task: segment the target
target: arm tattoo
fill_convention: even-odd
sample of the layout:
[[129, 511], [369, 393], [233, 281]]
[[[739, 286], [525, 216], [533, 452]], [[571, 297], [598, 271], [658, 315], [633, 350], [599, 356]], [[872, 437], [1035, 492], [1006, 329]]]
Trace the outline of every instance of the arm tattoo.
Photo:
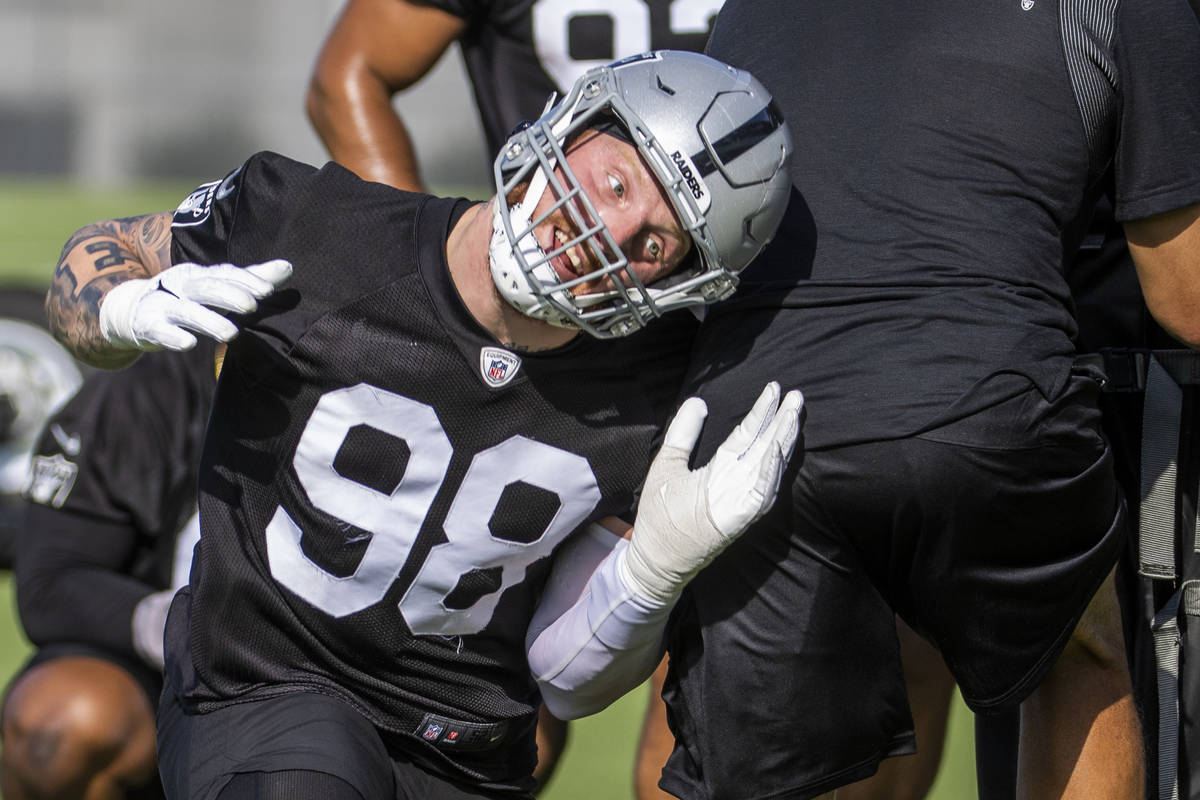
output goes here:
[[83, 244], [85, 252], [93, 255], [100, 253], [98, 257], [94, 259], [93, 264], [97, 273], [109, 268], [125, 264], [135, 258], [133, 254], [112, 241], [100, 241]]
[[142, 218], [139, 233], [139, 243], [144, 253], [151, 254], [165, 267], [171, 264], [170, 250], [171, 244], [170, 214], [160, 213]]
[[110, 220], [85, 226], [70, 237], [63, 248], [47, 298], [46, 309], [50, 326], [58, 339], [83, 361], [101, 367], [124, 366], [136, 358], [136, 353], [113, 350], [99, 331], [99, 307], [104, 294], [114, 286], [127, 280], [152, 276], [170, 265], [170, 213], [164, 212], [143, 217]]
[[121, 282], [113, 277], [95, 279], [76, 293], [73, 283], [69, 285], [57, 280], [52, 284], [46, 299], [46, 311], [48, 320], [56, 338], [81, 361], [102, 368], [117, 368], [127, 365], [136, 357], [136, 353], [114, 352], [104, 339], [99, 328], [99, 305], [104, 292]]

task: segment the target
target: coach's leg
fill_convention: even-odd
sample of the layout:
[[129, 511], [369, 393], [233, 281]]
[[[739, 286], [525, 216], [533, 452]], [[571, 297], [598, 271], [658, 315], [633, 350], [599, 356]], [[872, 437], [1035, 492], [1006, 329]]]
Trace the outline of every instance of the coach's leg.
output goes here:
[[649, 680], [649, 695], [642, 725], [635, 762], [634, 779], [635, 797], [639, 800], [663, 800], [672, 797], [657, 786], [664, 766], [674, 747], [674, 738], [667, 723], [666, 706], [662, 698], [662, 691], [668, 668], [668, 660], [665, 656]]
[[135, 679], [124, 669], [108, 661], [86, 657], [69, 657], [46, 661], [31, 668], [14, 683], [5, 701], [0, 776], [0, 791], [6, 800], [69, 798], [87, 800], [120, 800], [131, 790], [156, 781], [154, 716], [149, 700]]
[[540, 708], [536, 729], [537, 759], [533, 775], [537, 783], [535, 793], [540, 793], [554, 773], [568, 738], [568, 723], [553, 716], [544, 705]]
[[938, 650], [897, 617], [896, 621], [905, 678], [917, 741], [918, 753], [884, 760], [874, 776], [839, 789], [836, 800], [920, 800], [926, 796], [934, 783], [940, 766], [950, 705], [955, 683]]
[[1125, 652], [1121, 618], [1111, 573], [1091, 602], [1058, 661], [1032, 695], [1022, 704], [1018, 780], [1020, 798], [1109, 798], [1117, 800], [1144, 796], [1144, 768], [1142, 742]]

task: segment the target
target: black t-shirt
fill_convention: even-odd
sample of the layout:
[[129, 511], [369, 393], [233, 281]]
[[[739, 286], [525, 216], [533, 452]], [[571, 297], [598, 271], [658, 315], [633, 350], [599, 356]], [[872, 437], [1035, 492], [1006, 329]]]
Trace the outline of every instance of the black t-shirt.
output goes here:
[[565, 92], [586, 69], [652, 49], [702, 50], [721, 3], [717, 0], [608, 0], [588, 6], [572, 0], [429, 0], [430, 4], [463, 18], [469, 25], [459, 41], [487, 139], [489, 160], [495, 156], [517, 124], [538, 118], [552, 92]]
[[127, 370], [93, 373], [69, 402], [48, 420], [33, 458], [24, 528], [19, 544], [16, 576], [23, 623], [35, 645], [81, 641], [136, 658], [131, 636], [132, 609], [146, 594], [186, 582], [193, 540], [189, 534], [195, 518], [197, 472], [214, 383], [214, 346], [204, 341], [186, 354], [149, 353]]
[[[536, 752], [531, 731], [539, 698], [525, 659], [524, 638], [554, 547], [581, 524], [628, 510], [650, 463], [652, 439], [672, 408], [693, 326], [682, 314], [628, 340], [602, 342], [583, 336], [556, 350], [520, 355], [501, 349], [467, 312], [450, 281], [445, 251], [448, 232], [469, 203], [412, 194], [370, 183], [331, 163], [319, 171], [272, 154], [259, 154], [222, 181], [197, 189], [175, 215], [173, 260], [251, 264], [279, 256], [293, 261], [293, 278], [246, 319], [224, 362], [201, 469], [201, 538], [192, 572], [190, 635], [173, 612], [168, 627], [168, 671], [190, 707], [205, 710], [239, 699], [299, 691], [329, 693], [351, 703], [427, 767], [492, 788], [527, 790]], [[456, 752], [452, 743], [429, 744], [416, 733], [425, 713], [471, 723], [509, 723], [511, 733], [493, 751]]]
[[755, 73], [771, 91], [794, 133], [793, 199], [782, 229], [759, 261], [746, 272], [740, 297], [706, 318], [695, 371], [741, 364], [706, 386], [716, 419], [735, 419], [746, 401], [724, 402], [741, 385], [772, 376], [804, 389], [808, 400], [805, 439], [810, 449], [904, 436], [986, 410], [1032, 385], [1051, 397], [1064, 387], [1075, 351], [1076, 329], [1063, 265], [1075, 251], [1111, 168], [1117, 220], [1145, 217], [1200, 201], [1200, 31], [1184, 0], [1159, 0], [1102, 4], [1083, 2], [900, 3], [864, 0], [836, 6], [768, 0], [729, 0], [716, 24], [709, 48], [712, 55]]

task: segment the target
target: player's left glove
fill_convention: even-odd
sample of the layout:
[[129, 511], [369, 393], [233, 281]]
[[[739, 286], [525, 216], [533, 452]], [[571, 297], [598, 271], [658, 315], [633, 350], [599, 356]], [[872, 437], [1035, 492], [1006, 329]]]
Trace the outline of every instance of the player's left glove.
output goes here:
[[193, 330], [225, 343], [236, 335], [237, 327], [225, 317], [205, 306], [236, 313], [248, 313], [256, 309], [257, 301], [270, 294], [291, 275], [292, 267], [287, 260], [277, 259], [245, 267], [229, 264], [203, 265], [188, 263], [177, 264], [150, 278], [128, 280], [110, 289], [101, 301], [99, 317], [100, 330], [109, 343], [126, 350], [188, 350], [197, 343]]
[[781, 403], [779, 384], [769, 382], [749, 413], [721, 445], [707, 466], [693, 471], [686, 465], [697, 441], [708, 409], [702, 399], [693, 397], [684, 402], [665, 433], [664, 442], [647, 475], [629, 546], [619, 567], [622, 580], [638, 595], [663, 604], [671, 603], [689, 580], [772, 506], [778, 491], [781, 475], [792, 452], [799, 430], [799, 417], [803, 401], [800, 391], [789, 391]]

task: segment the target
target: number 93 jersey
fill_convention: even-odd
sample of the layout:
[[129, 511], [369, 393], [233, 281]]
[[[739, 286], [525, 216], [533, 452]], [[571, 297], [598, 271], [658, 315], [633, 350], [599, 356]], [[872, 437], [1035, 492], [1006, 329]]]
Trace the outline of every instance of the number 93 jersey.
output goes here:
[[654, 438], [671, 411], [694, 321], [678, 314], [627, 340], [602, 342], [583, 335], [564, 347], [532, 354], [503, 350], [469, 315], [449, 278], [445, 252], [448, 233], [470, 202], [427, 197], [360, 180], [335, 164], [317, 170], [273, 154], [258, 154], [222, 181], [201, 186], [175, 211], [173, 261], [249, 264], [280, 257], [293, 262], [294, 275], [251, 316], [235, 318], [242, 331], [230, 346], [217, 387], [201, 468], [201, 539], [194, 562], [188, 615], [173, 609], [167, 636], [169, 673], [186, 706], [202, 712], [239, 699], [298, 691], [332, 694], [349, 702], [429, 767], [500, 788], [527, 776], [535, 758], [532, 730], [539, 698], [525, 661], [525, 632], [557, 545], [584, 523], [628, 511], [650, 463]]
[[430, 0], [430, 4], [466, 20], [467, 26], [459, 42], [487, 138], [489, 163], [517, 125], [540, 116], [551, 93], [563, 94], [587, 69], [651, 50], [665, 49], [702, 51], [723, 0], [462, 0]]

